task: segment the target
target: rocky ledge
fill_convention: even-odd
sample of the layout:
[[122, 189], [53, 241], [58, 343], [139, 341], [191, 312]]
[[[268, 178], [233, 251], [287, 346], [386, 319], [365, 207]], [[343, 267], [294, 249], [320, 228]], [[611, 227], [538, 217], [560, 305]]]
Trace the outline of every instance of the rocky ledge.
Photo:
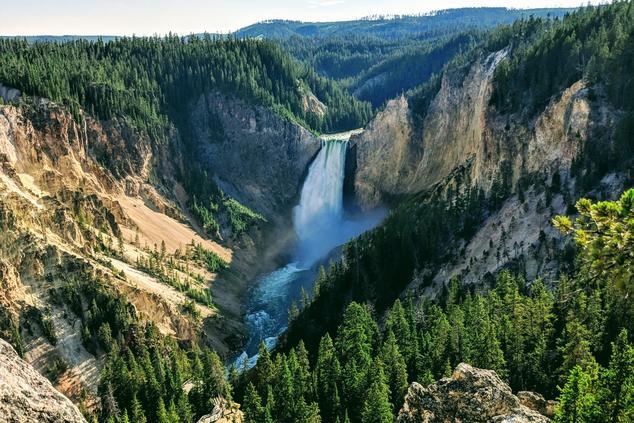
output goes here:
[[486, 422], [509, 423], [543, 423], [551, 421], [544, 413], [552, 412], [553, 403], [545, 400], [541, 395], [529, 392], [522, 392], [515, 396], [511, 389], [494, 371], [475, 368], [463, 363], [456, 368], [451, 377], [442, 379], [426, 388], [415, 382], [410, 387], [403, 406], [398, 415], [398, 423], [431, 423], [468, 422], [473, 423]]
[[79, 410], [69, 399], [53, 388], [52, 384], [35, 370], [31, 365], [22, 360], [11, 346], [0, 338], [0, 421], [8, 423], [25, 423], [29, 422], [50, 423], [67, 423], [86, 422]]
[[214, 406], [211, 414], [201, 417], [197, 423], [243, 423], [244, 419], [243, 412], [239, 409], [239, 405], [230, 401], [228, 401], [221, 397], [218, 397], [213, 400]]

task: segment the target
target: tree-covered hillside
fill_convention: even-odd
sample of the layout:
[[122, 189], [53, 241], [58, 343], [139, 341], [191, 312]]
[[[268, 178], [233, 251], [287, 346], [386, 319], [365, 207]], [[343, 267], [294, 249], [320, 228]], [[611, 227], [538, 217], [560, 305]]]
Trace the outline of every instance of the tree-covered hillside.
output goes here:
[[[634, 217], [634, 190], [629, 190], [618, 201], [593, 203], [588, 200], [579, 200], [577, 207], [581, 216], [574, 224], [566, 217], [557, 218], [557, 226], [566, 233], [574, 230], [580, 251], [576, 272], [570, 278], [563, 275], [553, 293], [538, 279], [530, 284], [506, 271], [499, 274], [491, 291], [483, 295], [460, 286], [460, 280], [453, 280], [438, 301], [408, 299], [404, 304], [398, 299], [390, 306], [384, 318], [377, 321], [376, 309], [358, 302], [347, 305], [339, 324], [324, 334], [312, 349], [300, 341], [285, 354], [270, 355], [263, 344], [256, 367], [234, 382], [248, 422], [335, 422], [340, 421], [390, 423], [400, 408], [411, 380], [426, 384], [450, 375], [457, 363], [467, 362], [475, 366], [494, 370], [508, 382], [514, 391], [533, 390], [560, 400], [555, 412], [555, 422], [626, 422], [634, 418], [634, 309], [629, 299], [632, 294], [632, 221]], [[337, 276], [332, 274], [318, 278], [312, 304], [332, 304], [334, 298], [344, 294], [337, 291]], [[304, 332], [310, 322], [303, 318], [291, 322], [291, 329]]]
[[348, 37], [332, 37], [324, 39], [295, 37], [282, 41], [282, 47], [301, 61], [307, 63], [322, 75], [339, 80], [344, 87], [359, 100], [371, 102], [375, 107], [380, 107], [384, 102], [424, 83], [457, 55], [470, 50], [484, 37], [485, 32], [468, 31], [452, 36], [430, 39], [423, 35], [409, 37], [397, 40], [386, 40], [375, 37], [360, 36]]
[[416, 16], [378, 17], [355, 21], [323, 23], [307, 23], [283, 21], [266, 22], [250, 26], [236, 32], [237, 37], [253, 37], [274, 39], [295, 57], [313, 68], [321, 75], [338, 80], [358, 99], [371, 102], [375, 107], [380, 107], [384, 102], [425, 82], [456, 55], [469, 50], [485, 31], [500, 25], [507, 25], [530, 16], [557, 20], [574, 9], [538, 9], [516, 10], [501, 8], [466, 8], [440, 11], [426, 15]]
[[470, 29], [480, 29], [493, 27], [498, 25], [511, 23], [518, 19], [531, 16], [540, 17], [562, 17], [573, 9], [554, 8], [546, 9], [510, 9], [499, 7], [474, 7], [442, 10], [426, 14], [414, 16], [399, 16], [389, 17], [381, 16], [369, 17], [365, 19], [339, 22], [305, 22], [278, 20], [261, 22], [238, 30], [235, 35], [242, 38], [253, 38], [257, 37], [282, 39], [294, 36], [309, 37], [354, 36], [373, 36], [385, 39], [398, 39], [415, 34], [425, 34], [429, 38], [441, 37]]
[[[116, 116], [127, 118], [157, 138], [170, 121], [179, 124], [191, 102], [207, 91], [218, 90], [267, 106], [318, 131], [331, 131], [360, 127], [369, 119], [371, 110], [369, 105], [356, 101], [343, 90], [305, 66], [299, 64], [274, 44], [266, 41], [214, 38], [210, 36], [181, 38], [171, 36], [163, 38], [123, 38], [109, 42], [81, 40], [63, 43], [45, 42], [31, 44], [24, 40], [12, 39], [0, 39], [0, 82], [30, 95], [44, 97], [66, 104], [76, 113], [80, 107], [95, 117], [106, 120]], [[306, 99], [312, 92], [326, 106], [324, 111], [308, 108]]]

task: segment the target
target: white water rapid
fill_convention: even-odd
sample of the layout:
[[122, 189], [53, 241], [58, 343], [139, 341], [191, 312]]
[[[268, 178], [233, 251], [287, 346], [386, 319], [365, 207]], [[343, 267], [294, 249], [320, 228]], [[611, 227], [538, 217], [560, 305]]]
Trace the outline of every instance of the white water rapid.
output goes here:
[[269, 349], [275, 345], [278, 336], [285, 330], [288, 320], [288, 310], [292, 302], [298, 298], [302, 287], [310, 294], [319, 266], [334, 249], [354, 237], [376, 225], [384, 217], [384, 212], [354, 217], [346, 216], [343, 206], [343, 191], [346, 155], [350, 133], [331, 136], [322, 141], [322, 148], [311, 165], [302, 189], [299, 204], [293, 209], [293, 226], [297, 236], [297, 241], [290, 263], [261, 278], [252, 292], [247, 319], [249, 330], [249, 339], [245, 350], [235, 363], [240, 368], [245, 365], [252, 367], [257, 359], [257, 350], [260, 342], [264, 341]]

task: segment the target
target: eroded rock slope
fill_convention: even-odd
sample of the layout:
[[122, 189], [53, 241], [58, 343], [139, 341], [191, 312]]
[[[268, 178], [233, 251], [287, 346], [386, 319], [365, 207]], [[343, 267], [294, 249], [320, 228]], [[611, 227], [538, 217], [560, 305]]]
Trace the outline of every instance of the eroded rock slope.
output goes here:
[[0, 338], [0, 414], [2, 422], [11, 423], [28, 423], [32, 422], [51, 423], [82, 423], [86, 421], [78, 409], [70, 400], [54, 389], [50, 382], [31, 366], [20, 358], [11, 346]]

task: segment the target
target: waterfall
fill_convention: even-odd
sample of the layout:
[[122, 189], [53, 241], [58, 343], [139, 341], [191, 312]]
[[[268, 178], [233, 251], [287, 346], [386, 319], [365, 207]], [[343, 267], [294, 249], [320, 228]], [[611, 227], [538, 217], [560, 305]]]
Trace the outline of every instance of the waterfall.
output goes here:
[[293, 218], [294, 228], [299, 241], [298, 245], [297, 258], [300, 263], [308, 265], [321, 258], [337, 245], [341, 231], [343, 212], [343, 187], [345, 172], [345, 160], [348, 141], [322, 141], [322, 147], [315, 160], [311, 165], [301, 192], [299, 205], [295, 207]]
[[318, 271], [318, 266], [333, 249], [377, 224], [385, 216], [382, 211], [353, 218], [345, 215], [343, 208], [343, 191], [346, 154], [350, 133], [331, 136], [328, 140], [324, 139], [320, 150], [310, 167], [301, 191], [299, 204], [293, 209], [293, 227], [297, 236], [297, 242], [290, 263], [259, 279], [256, 287], [252, 290], [248, 313], [246, 319], [249, 330], [249, 340], [244, 351], [234, 364], [240, 369], [244, 364], [251, 368], [257, 360], [257, 351], [259, 343], [263, 341], [269, 349], [275, 345], [277, 338], [286, 328], [288, 311], [292, 301], [298, 299], [302, 286], [309, 293]]

